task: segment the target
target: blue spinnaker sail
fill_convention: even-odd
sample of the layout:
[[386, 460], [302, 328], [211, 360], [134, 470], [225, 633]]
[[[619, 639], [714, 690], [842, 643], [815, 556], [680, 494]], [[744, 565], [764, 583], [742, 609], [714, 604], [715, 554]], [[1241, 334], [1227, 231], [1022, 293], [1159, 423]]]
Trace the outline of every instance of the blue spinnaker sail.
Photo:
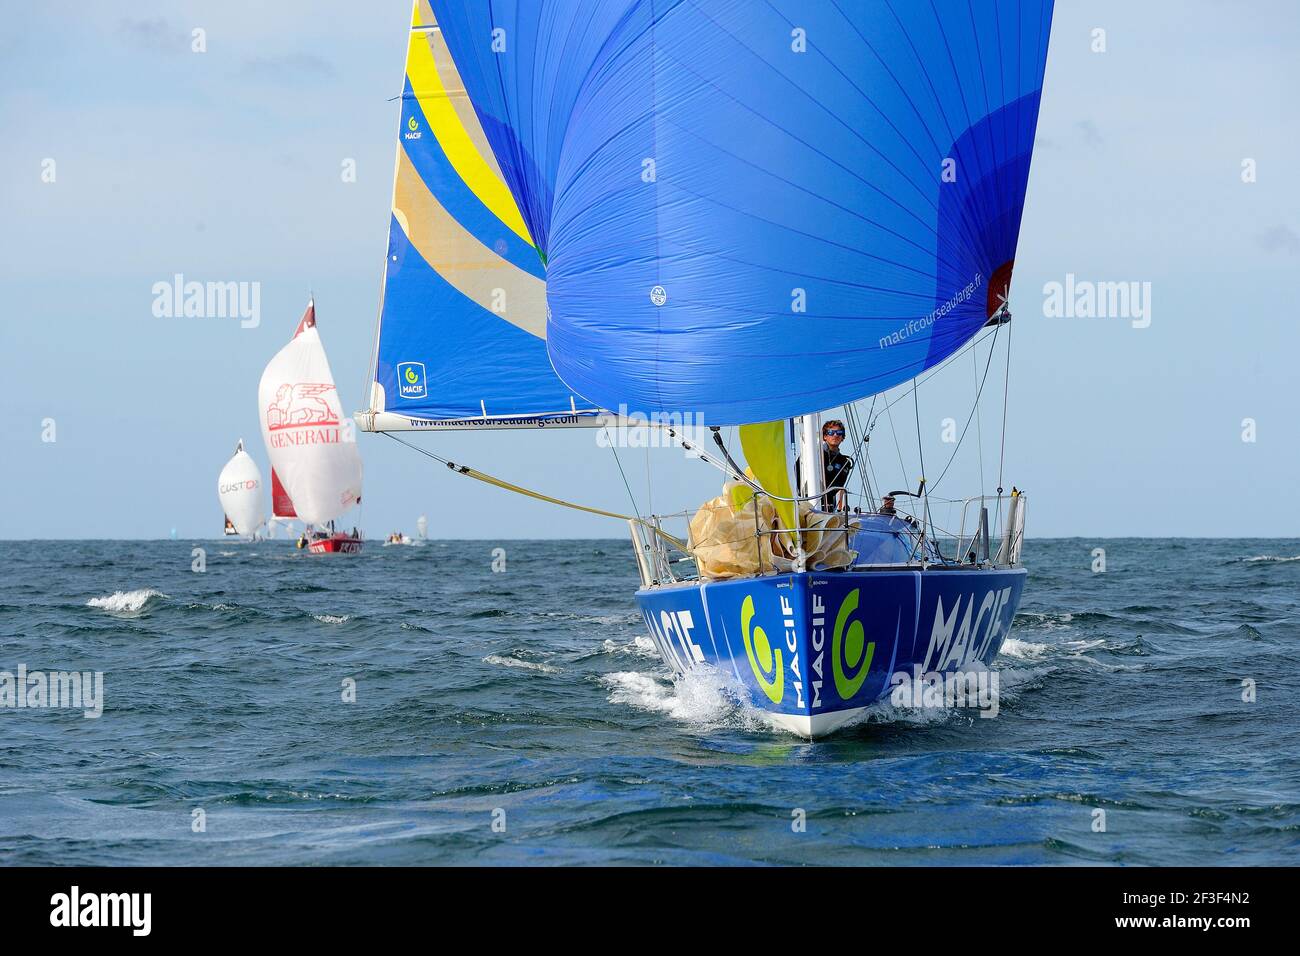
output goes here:
[[1052, 0], [530, 0], [432, 0], [448, 46], [527, 230], [546, 262], [547, 350], [563, 382], [597, 406], [640, 413], [699, 413], [710, 425], [769, 421], [850, 402], [910, 379], [955, 352], [984, 326], [1008, 295], [1036, 127], [1052, 11]]
[[361, 421], [379, 430], [442, 427], [515, 427], [596, 424], [598, 410], [559, 380], [551, 366], [545, 343], [545, 284], [542, 260], [479, 123], [426, 0], [416, 0], [409, 37], [387, 258], [370, 408]]

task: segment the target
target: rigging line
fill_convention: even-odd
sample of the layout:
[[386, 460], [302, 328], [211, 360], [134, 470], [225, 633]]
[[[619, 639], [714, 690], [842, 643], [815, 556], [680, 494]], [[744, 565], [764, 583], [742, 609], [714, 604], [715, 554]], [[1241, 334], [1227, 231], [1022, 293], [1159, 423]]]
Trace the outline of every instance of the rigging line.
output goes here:
[[[866, 460], [867, 462], [866, 466], [870, 473], [870, 483], [880, 490], [882, 497], [884, 493], [884, 488], [878, 476], [875, 472], [873, 462], [869, 453]], [[872, 508], [876, 507], [875, 501], [868, 501]]]
[[[972, 339], [960, 349], [956, 350], [941, 362], [927, 370], [928, 374], [919, 380], [920, 385], [929, 381], [945, 368], [952, 363], [969, 349], [973, 350], [983, 340], [996, 333], [998, 326], [994, 326], [992, 332], [984, 331], [982, 337]], [[895, 404], [905, 399], [907, 393], [900, 393], [899, 397], [882, 408], [882, 414]], [[888, 388], [877, 394], [886, 394]]]
[[[857, 414], [856, 401], [843, 405], [845, 415], [849, 420], [850, 425], [857, 434], [853, 454], [855, 460], [860, 453], [869, 436], [869, 431], [863, 431]], [[872, 409], [874, 409], [876, 396], [873, 396]], [[868, 420], [871, 412], [868, 412]]]
[[1001, 534], [1003, 520], [1002, 515], [1003, 475], [1005, 450], [1006, 427], [1009, 387], [1009, 379], [1011, 355], [1011, 328], [1008, 324], [1008, 331], [1004, 385], [1004, 397], [998, 474], [996, 526]]
[[640, 512], [623, 468], [612, 439], [609, 434], [607, 424], [603, 429], [609, 444], [612, 453], [626, 489], [633, 509], [633, 513], [639, 517]]
[[583, 505], [549, 496], [514, 484], [449, 460], [387, 432], [378, 432], [427, 457], [444, 464], [456, 473], [475, 479], [502, 489], [567, 508], [601, 516], [636, 522], [660, 537], [685, 554], [693, 554], [687, 544], [638, 516], [627, 515]]
[[1006, 369], [1004, 381], [1004, 397], [1002, 421], [1002, 429], [999, 465], [998, 491], [1001, 496], [1003, 484], [1003, 470], [1005, 451], [1006, 423], [1007, 417], [1009, 386], [1009, 378], [1011, 355], [1011, 333], [1010, 324], [1008, 324], [1008, 333], [1006, 359]]
[[914, 378], [913, 385], [915, 420], [917, 432], [919, 461], [921, 472], [921, 492], [923, 496], [923, 507], [925, 523], [921, 537], [925, 537], [925, 529], [929, 529], [931, 525], [931, 519], [929, 503], [929, 489], [926, 483], [921, 428], [919, 418], [919, 394], [916, 381]]
[[[985, 474], [982, 444], [982, 420], [980, 410], [979, 394], [983, 386], [981, 382], [977, 395], [975, 404], [977, 431], [977, 444], [979, 460], [979, 473], [980, 477], [979, 488], [981, 497], [983, 497], [985, 488]], [[978, 376], [978, 368], [977, 353], [972, 351], [973, 370]], [[989, 360], [991, 364], [993, 350], [991, 346]], [[987, 377], [987, 365], [985, 374]]]
[[[989, 358], [987, 362], [983, 377], [979, 382], [974, 404], [951, 456], [937, 480], [931, 485], [927, 486], [929, 491], [933, 491], [946, 475], [957, 455], [967, 433], [972, 419], [975, 415], [978, 408], [981, 395], [990, 368], [994, 350], [991, 347]], [[982, 493], [982, 473], [981, 475], [981, 495]]]
[[901, 443], [899, 442], [894, 421], [892, 415], [892, 402], [884, 410], [888, 415], [891, 430], [894, 440], [894, 444], [903, 476], [902, 488], [905, 489], [910, 486], [910, 482], [907, 476], [907, 469], [903, 461], [901, 453]]
[[861, 456], [862, 440], [860, 436], [861, 431], [853, 402], [844, 406], [844, 413], [848, 434], [853, 445], [854, 452], [851, 456], [855, 463], [855, 470], [859, 475], [859, 482], [865, 500], [867, 490], [865, 475], [865, 468], [856, 468], [857, 463]]
[[[864, 429], [854, 403], [845, 407], [852, 429], [861, 436], [856, 447], [854, 456], [855, 462], [859, 459], [863, 459], [862, 466], [859, 470], [860, 484], [863, 490], [864, 500], [867, 505], [875, 508], [872, 490], [873, 479], [869, 474], [870, 465], [869, 442], [869, 431]], [[875, 396], [873, 396], [872, 410], [875, 404]]]

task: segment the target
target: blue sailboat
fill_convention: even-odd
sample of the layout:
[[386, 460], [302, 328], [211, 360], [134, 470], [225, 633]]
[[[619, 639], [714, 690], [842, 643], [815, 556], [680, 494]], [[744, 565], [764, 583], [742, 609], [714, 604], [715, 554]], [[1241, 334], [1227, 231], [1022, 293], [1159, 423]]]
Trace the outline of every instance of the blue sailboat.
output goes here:
[[[959, 501], [960, 526], [940, 528], [924, 478], [914, 490], [828, 488], [821, 414], [911, 383], [1010, 322], [1010, 287], [1040, 104], [1052, 10], [1051, 0], [818, 3], [721, 0], [538, 0], [473, 4], [416, 0], [409, 37], [389, 245], [369, 407], [356, 415], [362, 429], [392, 433], [463, 428], [580, 427], [649, 420], [685, 443], [681, 422], [699, 422], [717, 447], [693, 447], [727, 476], [724, 494], [691, 517], [689, 537], [673, 533], [665, 516], [628, 515], [641, 581], [635, 600], [666, 663], [678, 674], [703, 665], [729, 674], [745, 697], [779, 727], [813, 739], [831, 732], [889, 693], [898, 676], [985, 669], [998, 653], [1022, 596], [1025, 497], [999, 490]], [[455, 472], [568, 506], [581, 507], [449, 461]], [[721, 431], [736, 427], [747, 464], [735, 461]], [[800, 464], [791, 483], [790, 445]]]

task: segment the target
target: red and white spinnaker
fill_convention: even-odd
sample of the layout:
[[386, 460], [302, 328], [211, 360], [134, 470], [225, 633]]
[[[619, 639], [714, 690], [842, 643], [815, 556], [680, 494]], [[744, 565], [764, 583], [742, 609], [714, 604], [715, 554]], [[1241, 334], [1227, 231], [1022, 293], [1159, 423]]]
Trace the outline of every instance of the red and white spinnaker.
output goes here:
[[[362, 466], [351, 419], [345, 416], [315, 321], [314, 302], [310, 302], [292, 340], [275, 355], [266, 368], [259, 384], [259, 417], [274, 476], [291, 502], [291, 512], [306, 523], [322, 528], [361, 500]], [[278, 494], [276, 513], [282, 515]]]

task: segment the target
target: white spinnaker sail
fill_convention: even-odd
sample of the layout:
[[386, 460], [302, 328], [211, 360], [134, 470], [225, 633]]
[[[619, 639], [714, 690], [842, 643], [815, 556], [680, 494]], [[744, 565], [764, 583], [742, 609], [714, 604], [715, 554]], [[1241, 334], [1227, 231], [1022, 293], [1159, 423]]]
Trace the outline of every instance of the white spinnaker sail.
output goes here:
[[251, 535], [265, 520], [265, 497], [261, 474], [256, 463], [245, 450], [241, 438], [234, 455], [221, 471], [218, 481], [218, 496], [224, 512], [240, 535]]
[[273, 468], [292, 500], [299, 519], [318, 526], [326, 524], [360, 501], [362, 480], [362, 465], [351, 420], [345, 419], [324, 348], [315, 325], [314, 305], [310, 303], [293, 339], [274, 356], [264, 372], [259, 387], [259, 412], [263, 435]]
[[423, 540], [427, 538], [427, 528], [428, 524], [426, 515], [421, 514], [417, 520], [417, 534], [419, 539]]

